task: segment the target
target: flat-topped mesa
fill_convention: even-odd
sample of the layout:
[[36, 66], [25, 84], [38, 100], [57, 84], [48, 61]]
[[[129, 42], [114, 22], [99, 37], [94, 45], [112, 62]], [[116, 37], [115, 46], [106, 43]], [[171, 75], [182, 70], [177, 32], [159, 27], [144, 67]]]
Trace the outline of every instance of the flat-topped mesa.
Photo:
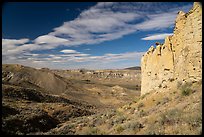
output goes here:
[[165, 91], [169, 90], [176, 89], [178, 83], [194, 82], [198, 81], [202, 79], [202, 5], [195, 1], [193, 8], [187, 13], [181, 12], [183, 11], [178, 12], [178, 15], [175, 22], [175, 26], [174, 31], [172, 36], [167, 36], [165, 39], [164, 44], [158, 44], [155, 48], [152, 45], [147, 52], [143, 56], [141, 62], [142, 81], [141, 86], [141, 94], [147, 93], [151, 91]]

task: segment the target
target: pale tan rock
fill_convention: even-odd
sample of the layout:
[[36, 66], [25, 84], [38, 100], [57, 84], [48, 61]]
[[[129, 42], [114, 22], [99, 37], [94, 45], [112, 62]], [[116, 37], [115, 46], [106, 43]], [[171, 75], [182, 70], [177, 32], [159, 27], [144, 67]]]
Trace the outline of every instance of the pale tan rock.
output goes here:
[[142, 79], [141, 84], [141, 94], [147, 93], [151, 91], [168, 91], [177, 88], [177, 83], [180, 82], [184, 83], [189, 82], [198, 81], [202, 79], [202, 5], [195, 1], [193, 8], [187, 13], [179, 12], [175, 22], [175, 27], [173, 35], [166, 37], [163, 45], [158, 45], [155, 49], [152, 45], [149, 49], [144, 55], [141, 60], [141, 69], [142, 75], [141, 73]]

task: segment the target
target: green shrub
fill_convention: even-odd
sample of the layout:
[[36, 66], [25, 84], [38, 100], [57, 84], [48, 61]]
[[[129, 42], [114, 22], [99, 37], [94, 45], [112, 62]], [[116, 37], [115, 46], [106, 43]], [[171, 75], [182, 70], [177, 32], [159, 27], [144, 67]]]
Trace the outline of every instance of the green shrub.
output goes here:
[[[183, 96], [187, 96], [191, 94], [192, 92], [191, 85], [192, 87], [192, 82], [188, 82], [184, 83], [182, 86], [182, 83], [179, 87], [180, 91], [181, 89], [181, 93]], [[178, 86], [178, 85], [177, 84], [177, 86]]]
[[191, 94], [192, 92], [193, 91], [189, 88], [185, 88], [181, 90], [182, 92], [182, 94], [183, 96], [187, 96]]

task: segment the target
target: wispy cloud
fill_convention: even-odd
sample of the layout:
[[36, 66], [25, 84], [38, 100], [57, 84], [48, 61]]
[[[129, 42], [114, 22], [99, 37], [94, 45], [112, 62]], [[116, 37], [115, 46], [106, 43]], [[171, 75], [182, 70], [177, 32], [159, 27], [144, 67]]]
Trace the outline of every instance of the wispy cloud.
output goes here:
[[143, 31], [168, 28], [174, 26], [174, 21], [179, 10], [185, 10], [190, 9], [192, 5], [190, 4], [183, 6], [181, 6], [178, 4], [171, 3], [171, 7], [168, 3], [153, 2], [155, 3], [131, 2], [122, 2], [124, 3], [117, 2], [113, 2], [107, 3], [99, 2], [99, 3], [87, 10], [81, 12], [81, 14], [75, 19], [71, 21], [64, 22], [61, 26], [54, 28], [53, 31], [46, 35], [43, 35], [38, 37], [29, 44], [33, 45], [23, 45], [25, 40], [27, 43], [29, 39], [11, 40], [4, 40], [2, 44], [5, 45], [9, 42], [13, 44], [21, 44], [22, 47], [17, 49], [19, 52], [22, 48], [25, 52], [26, 48], [29, 50], [38, 50], [53, 49], [61, 45], [68, 46], [73, 46], [85, 44], [97, 44], [106, 41], [117, 39], [129, 34], [133, 33], [137, 31]]
[[44, 36], [40, 36], [34, 40], [36, 44], [45, 44], [43, 43], [51, 44], [55, 44], [55, 43], [59, 44], [63, 44], [64, 42], [68, 42], [68, 40], [66, 39], [61, 38], [50, 35], [42, 35]]
[[99, 3], [95, 6], [94, 6], [89, 9], [84, 11], [74, 20], [68, 22], [64, 22], [62, 26], [56, 28], [48, 35], [53, 35], [55, 36], [69, 39], [69, 42], [63, 43], [68, 46], [72, 46], [84, 44], [95, 44], [120, 38], [126, 35], [133, 33], [137, 31], [157, 30], [166, 28], [173, 27], [175, 19], [179, 10], [183, 10], [190, 9], [192, 5], [178, 6], [180, 5], [172, 4], [169, 7], [169, 3], [151, 3], [129, 2], [125, 3], [115, 2], [108, 3]]
[[[142, 54], [139, 52], [133, 52], [117, 54], [105, 54], [102, 56], [93, 56], [73, 50], [67, 48], [73, 46], [77, 46], [85, 44], [96, 44], [101, 43], [107, 41], [118, 39], [126, 35], [133, 33], [137, 31], [144, 31], [165, 29], [173, 26], [178, 11], [182, 10], [187, 11], [193, 6], [190, 4], [186, 4], [184, 7], [179, 4], [160, 3], [127, 2], [99, 2], [94, 6], [86, 10], [82, 11], [78, 17], [73, 20], [65, 22], [60, 26], [52, 29], [53, 31], [45, 35], [40, 36], [32, 40], [26, 38], [17, 40], [18, 39], [2, 39], [2, 61], [7, 63], [18, 62], [32, 64], [32, 60], [36, 65], [39, 63], [50, 66], [55, 67], [57, 65], [52, 65], [53, 61], [60, 64], [61, 63], [69, 61], [74, 62], [107, 62], [130, 59], [134, 59]], [[65, 49], [60, 51], [61, 54], [57, 54], [52, 56], [41, 54], [32, 55], [33, 51], [38, 51], [53, 49], [63, 45]], [[162, 39], [168, 34], [155, 34], [141, 39], [144, 40], [155, 40]]]
[[16, 45], [20, 44], [24, 44], [30, 41], [28, 40], [30, 39], [24, 38], [22, 39], [18, 39], [20, 40], [14, 39], [2, 39], [2, 45], [5, 46]]
[[75, 50], [62, 50], [59, 52], [68, 53], [80, 53]]
[[[127, 60], [136, 62], [136, 60], [140, 60], [144, 52], [130, 52], [115, 54], [109, 53], [111, 54], [106, 54], [99, 56], [93, 56], [89, 54], [85, 54], [77, 51], [74, 52], [76, 53], [55, 54], [23, 54], [20, 56], [15, 57], [9, 56], [5, 56], [8, 58], [3, 62], [6, 63], [17, 63], [30, 66], [39, 68], [40, 67], [48, 67], [55, 69], [67, 68], [68, 69], [78, 69], [82, 68], [97, 69], [104, 69], [117, 67], [114, 65], [114, 62], [126, 61]], [[125, 67], [123, 66], [125, 62], [121, 64], [121, 67], [117, 66], [119, 68]], [[87, 64], [88, 66], [84, 65]], [[135, 64], [138, 65], [140, 64]]]
[[142, 38], [142, 40], [161, 40], [165, 39], [165, 37], [172, 35], [174, 34], [172, 33], [164, 33], [160, 34], [155, 34]]

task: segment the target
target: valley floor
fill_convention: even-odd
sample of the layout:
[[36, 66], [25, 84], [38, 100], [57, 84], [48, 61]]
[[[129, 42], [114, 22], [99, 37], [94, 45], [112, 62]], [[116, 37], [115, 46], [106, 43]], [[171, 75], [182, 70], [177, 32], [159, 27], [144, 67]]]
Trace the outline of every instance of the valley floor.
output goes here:
[[[43, 76], [50, 77], [48, 82], [55, 83], [51, 81], [68, 83], [68, 88], [63, 92], [55, 92], [56, 94], [49, 92], [43, 86], [39, 87], [34, 84], [38, 82], [41, 83], [46, 82], [38, 77], [35, 81], [29, 77], [25, 77], [25, 68], [22, 68], [17, 71], [13, 71], [12, 69], [4, 70], [2, 77], [3, 82], [2, 87], [2, 130], [3, 134], [16, 135], [60, 135], [64, 134], [69, 135], [88, 135], [101, 134], [110, 135], [115, 134], [119, 135], [123, 134], [128, 135], [172, 135], [180, 134], [185, 135], [195, 135], [202, 134], [202, 82], [191, 83], [181, 86], [176, 89], [169, 92], [153, 92], [140, 96], [140, 91], [135, 89], [133, 84], [122, 84], [122, 80], [118, 83], [98, 82], [95, 80], [90, 79], [88, 80], [79, 78], [71, 79], [61, 77], [48, 71], [42, 71], [34, 70], [30, 71], [26, 70], [26, 71], [31, 77], [34, 71], [38, 71], [33, 74], [43, 74]], [[59, 87], [55, 86], [56, 90]]]

